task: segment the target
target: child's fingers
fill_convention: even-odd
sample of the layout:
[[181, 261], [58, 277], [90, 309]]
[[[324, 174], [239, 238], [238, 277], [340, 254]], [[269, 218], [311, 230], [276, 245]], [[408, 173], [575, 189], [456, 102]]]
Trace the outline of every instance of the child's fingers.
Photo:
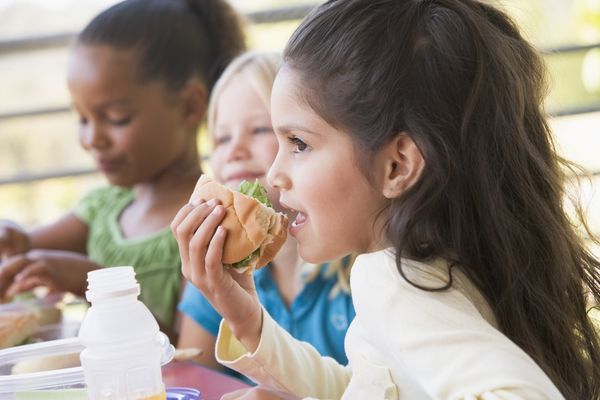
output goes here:
[[4, 292], [13, 282], [15, 275], [22, 271], [25, 267], [32, 262], [24, 255], [18, 255], [7, 259], [0, 265], [0, 294], [4, 293]]
[[42, 286], [55, 287], [55, 282], [49, 274], [48, 268], [46, 263], [42, 261], [37, 261], [29, 265], [16, 275], [14, 281], [7, 291], [7, 296], [12, 296], [36, 288], [34, 287]]
[[181, 223], [189, 214], [194, 208], [193, 204], [187, 203], [178, 211], [176, 215], [172, 221], [170, 225], [171, 231], [172, 231], [174, 235], [176, 235], [178, 227]]
[[14, 278], [15, 282], [23, 281], [37, 275], [48, 275], [48, 266], [46, 262], [39, 260], [41, 261], [36, 261], [26, 267], [21, 271], [17, 274], [16, 274]]
[[218, 203], [216, 200], [212, 200], [201, 204], [191, 209], [184, 218], [177, 226], [174, 233], [178, 240], [184, 240], [189, 241], [197, 230], [204, 222], [204, 221], [213, 210]]
[[41, 286], [48, 287], [53, 290], [55, 286], [54, 281], [46, 276], [39, 275], [35, 275], [14, 283], [10, 286], [6, 293], [7, 297], [11, 297], [27, 291], [29, 291]]
[[204, 274], [207, 250], [210, 242], [216, 230], [218, 224], [220, 223], [224, 216], [225, 212], [222, 206], [216, 206], [206, 217], [203, 222], [194, 233], [189, 243], [189, 249], [190, 259], [194, 268], [191, 272], [195, 279], [202, 280]]
[[212, 210], [219, 202], [216, 198], [205, 202], [198, 200], [191, 203], [186, 204], [180, 209], [175, 217], [171, 223], [171, 229], [173, 233], [177, 236], [180, 231], [182, 225], [191, 219], [197, 219], [198, 215], [204, 212]]
[[206, 256], [206, 272], [211, 282], [221, 282], [223, 278], [224, 270], [222, 262], [223, 248], [227, 234], [226, 230], [222, 226], [218, 226], [209, 244]]

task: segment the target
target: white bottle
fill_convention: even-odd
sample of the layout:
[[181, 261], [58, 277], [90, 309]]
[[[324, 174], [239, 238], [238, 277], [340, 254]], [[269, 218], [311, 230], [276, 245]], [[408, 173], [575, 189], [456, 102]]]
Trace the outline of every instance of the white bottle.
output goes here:
[[161, 360], [166, 339], [166, 346], [171, 348], [165, 335], [159, 332], [158, 324], [148, 308], [137, 299], [140, 290], [132, 267], [111, 267], [88, 272], [88, 290], [85, 295], [91, 305], [82, 323], [79, 334], [80, 343], [85, 347], [80, 356], [88, 392], [88, 400], [153, 400], [166, 399], [161, 373]]

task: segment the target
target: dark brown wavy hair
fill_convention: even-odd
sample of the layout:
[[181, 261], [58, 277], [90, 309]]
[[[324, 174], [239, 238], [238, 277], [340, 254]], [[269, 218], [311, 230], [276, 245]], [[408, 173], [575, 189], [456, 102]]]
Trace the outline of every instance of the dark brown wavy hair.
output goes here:
[[[427, 164], [418, 183], [390, 204], [386, 235], [396, 248], [398, 270], [406, 278], [400, 263], [401, 256], [424, 261], [440, 256], [460, 267], [482, 292], [495, 314], [500, 330], [532, 357], [568, 399], [598, 399], [600, 390], [600, 341], [586, 311], [586, 290], [596, 301], [600, 300], [599, 261], [590, 253], [564, 206], [566, 177], [574, 171], [566, 161], [557, 156], [543, 108], [545, 92], [545, 69], [539, 55], [504, 13], [488, 5], [472, 0], [342, 0], [325, 2], [306, 18], [290, 39], [284, 54], [285, 67], [300, 75], [304, 99], [325, 121], [351, 134], [364, 174], [368, 177], [371, 157], [401, 131], [409, 135], [419, 147]], [[576, 216], [590, 234], [580, 209]]]
[[179, 90], [192, 77], [198, 77], [205, 83], [209, 92], [229, 62], [246, 48], [242, 22], [239, 16], [225, 0], [125, 0], [105, 10], [95, 17], [79, 34], [76, 42], [88, 45], [108, 45], [121, 50], [136, 50], [138, 55], [142, 81], [161, 80], [172, 90]]

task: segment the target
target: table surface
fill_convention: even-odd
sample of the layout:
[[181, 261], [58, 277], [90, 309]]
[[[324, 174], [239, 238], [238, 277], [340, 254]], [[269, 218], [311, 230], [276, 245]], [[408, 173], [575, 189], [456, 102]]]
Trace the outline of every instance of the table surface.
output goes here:
[[200, 390], [202, 394], [202, 400], [219, 400], [223, 394], [236, 390], [249, 387], [249, 385], [238, 379], [217, 371], [210, 369], [192, 361], [179, 361], [170, 363], [162, 367], [163, 381], [166, 387], [185, 387], [194, 388]]

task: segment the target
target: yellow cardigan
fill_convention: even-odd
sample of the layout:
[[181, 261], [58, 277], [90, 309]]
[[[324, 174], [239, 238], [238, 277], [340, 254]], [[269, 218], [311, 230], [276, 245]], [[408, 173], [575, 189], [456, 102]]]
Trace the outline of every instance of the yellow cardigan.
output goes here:
[[[420, 399], [511, 400], [564, 399], [557, 388], [531, 358], [497, 329], [494, 316], [486, 301], [460, 270], [454, 268], [452, 289], [442, 292], [427, 292], [410, 285], [398, 273], [393, 254], [388, 250], [358, 256], [351, 272], [351, 286], [356, 315], [346, 335], [345, 347], [349, 360], [349, 366], [341, 366], [330, 358], [322, 357], [308, 344], [295, 340], [275, 323], [265, 311], [260, 343], [252, 355], [234, 338], [226, 323], [222, 321], [216, 347], [217, 358], [221, 363], [242, 373], [259, 383], [276, 387], [299, 396], [323, 399]], [[403, 269], [411, 281], [430, 287], [438, 287], [448, 280], [447, 264], [441, 260], [428, 264], [405, 260]]]

